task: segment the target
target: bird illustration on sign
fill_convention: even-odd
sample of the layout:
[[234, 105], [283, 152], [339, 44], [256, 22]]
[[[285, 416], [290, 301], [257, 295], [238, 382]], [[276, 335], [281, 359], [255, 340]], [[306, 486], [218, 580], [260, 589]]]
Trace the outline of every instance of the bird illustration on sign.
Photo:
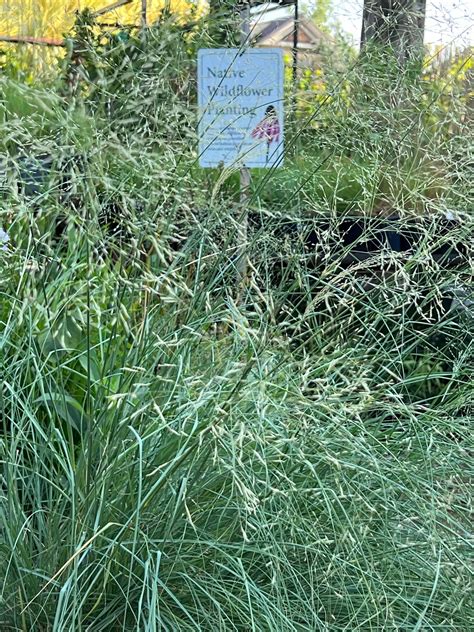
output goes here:
[[273, 105], [269, 105], [266, 109], [264, 117], [252, 131], [252, 138], [266, 142], [266, 162], [268, 163], [270, 152], [270, 148], [273, 142], [279, 144], [281, 129], [276, 109]]

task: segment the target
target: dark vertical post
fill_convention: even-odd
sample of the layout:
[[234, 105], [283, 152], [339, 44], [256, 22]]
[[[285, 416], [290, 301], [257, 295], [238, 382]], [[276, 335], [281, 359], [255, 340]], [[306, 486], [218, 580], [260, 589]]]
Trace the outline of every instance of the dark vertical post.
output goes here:
[[[240, 170], [240, 202], [241, 222], [238, 228], [237, 247], [238, 251], [237, 270], [238, 281], [241, 290], [246, 278], [248, 269], [247, 258], [248, 220], [248, 210], [247, 208], [250, 196], [251, 175], [248, 167], [242, 166]], [[250, 29], [250, 5], [247, 1], [241, 9], [240, 38], [240, 43], [243, 51], [248, 44]]]
[[143, 29], [147, 28], [147, 0], [141, 0], [141, 24]]
[[420, 55], [423, 49], [424, 29], [426, 9], [426, 0], [364, 0], [363, 21], [361, 37], [362, 48], [367, 42], [372, 41], [392, 48], [402, 66], [409, 60]]
[[298, 70], [298, 47], [299, 39], [298, 41], [299, 31], [299, 4], [298, 0], [294, 0], [294, 21], [293, 44], [293, 73], [292, 77], [294, 86], [296, 87], [297, 78]]

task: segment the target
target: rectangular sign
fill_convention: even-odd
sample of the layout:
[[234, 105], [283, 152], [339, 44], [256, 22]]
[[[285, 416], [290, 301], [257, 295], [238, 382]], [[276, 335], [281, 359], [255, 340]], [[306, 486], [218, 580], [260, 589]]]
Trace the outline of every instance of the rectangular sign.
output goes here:
[[284, 122], [283, 97], [284, 67], [282, 50], [274, 48], [243, 50], [236, 49], [200, 49], [198, 57], [199, 150], [199, 164], [203, 167], [214, 167], [223, 166], [268, 168], [281, 165], [283, 160]]

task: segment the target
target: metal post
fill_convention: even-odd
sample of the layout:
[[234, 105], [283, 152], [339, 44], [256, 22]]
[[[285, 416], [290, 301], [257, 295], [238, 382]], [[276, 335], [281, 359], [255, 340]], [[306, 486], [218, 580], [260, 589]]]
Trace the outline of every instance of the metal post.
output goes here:
[[[244, 166], [240, 170], [240, 207], [241, 221], [238, 228], [238, 241], [237, 245], [238, 251], [237, 272], [238, 278], [238, 282], [241, 283], [246, 279], [248, 266], [246, 252], [248, 233], [248, 211], [247, 206], [250, 196], [250, 191], [251, 177], [250, 170]], [[241, 18], [240, 39], [241, 49], [247, 45], [250, 31], [250, 5], [247, 1], [241, 12]]]
[[294, 87], [296, 88], [297, 77], [298, 73], [298, 60], [299, 28], [299, 5], [298, 0], [294, 0], [294, 21], [293, 44], [293, 75], [292, 73], [293, 83]]

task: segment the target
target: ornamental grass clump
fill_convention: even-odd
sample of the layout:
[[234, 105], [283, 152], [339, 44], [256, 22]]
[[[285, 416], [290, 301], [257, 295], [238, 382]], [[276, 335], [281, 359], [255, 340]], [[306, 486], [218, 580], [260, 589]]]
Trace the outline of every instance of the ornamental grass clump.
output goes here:
[[[243, 212], [225, 175], [197, 169], [193, 130], [185, 118], [168, 145], [166, 126], [158, 117], [129, 126], [121, 108], [119, 129], [100, 106], [83, 99], [78, 112], [65, 101], [56, 111], [58, 125], [36, 140], [53, 158], [41, 187], [24, 191], [16, 147], [8, 147], [8, 173], [1, 203], [0, 224], [10, 240], [0, 252], [0, 630], [250, 630], [295, 631], [318, 630], [472, 630], [471, 527], [473, 320], [470, 304], [472, 216], [468, 208], [466, 165], [456, 135], [444, 143], [446, 165], [461, 157], [448, 179], [455, 192], [440, 198], [407, 252], [379, 247], [351, 265], [342, 264], [351, 249], [338, 229], [354, 209], [350, 202], [325, 195], [327, 156], [307, 158], [313, 187], [307, 190], [309, 172], [287, 208], [272, 202], [273, 188], [288, 172], [258, 174], [254, 181], [245, 256], [249, 259], [246, 283], [237, 284], [237, 264], [242, 254], [236, 247]], [[377, 190], [372, 165], [358, 171], [358, 183], [367, 199]], [[161, 90], [158, 105], [148, 102], [149, 112], [158, 112], [170, 86], [167, 66], [152, 79]], [[435, 216], [456, 211], [457, 222], [441, 235]], [[448, 261], [435, 253], [462, 244], [460, 255]], [[138, 64], [132, 93], [151, 76]], [[370, 157], [385, 155], [386, 146], [372, 147]], [[472, 129], [462, 127], [464, 142], [472, 144]], [[373, 240], [369, 220], [360, 239]], [[27, 117], [15, 124], [31, 135]], [[289, 163], [298, 138], [289, 137]], [[450, 208], [452, 199], [464, 200], [464, 207]], [[184, 104], [178, 90], [176, 118]], [[346, 170], [341, 158], [332, 174]], [[336, 148], [342, 157], [349, 139]]]

